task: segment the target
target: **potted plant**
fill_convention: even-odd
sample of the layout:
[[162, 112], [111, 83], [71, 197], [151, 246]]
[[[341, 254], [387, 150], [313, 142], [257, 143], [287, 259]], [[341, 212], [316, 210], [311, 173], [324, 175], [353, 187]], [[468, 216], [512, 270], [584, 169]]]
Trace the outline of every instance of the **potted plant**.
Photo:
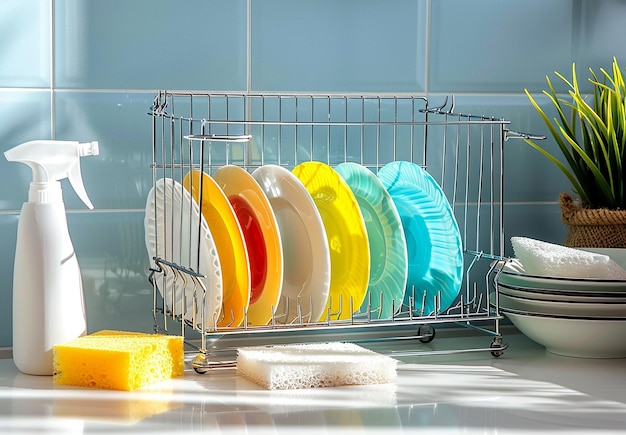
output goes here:
[[546, 125], [564, 157], [565, 164], [531, 138], [524, 140], [555, 164], [565, 175], [572, 184], [574, 193], [580, 198], [576, 201], [567, 193], [562, 193], [560, 199], [562, 221], [568, 226], [568, 234], [565, 241], [565, 246], [580, 247], [626, 247], [626, 168], [624, 160], [626, 152], [626, 85], [616, 58], [614, 58], [611, 72], [601, 69], [601, 77], [597, 76], [591, 68], [589, 80], [594, 91], [586, 96], [581, 93], [576, 72], [576, 64], [572, 65], [571, 81], [556, 71], [555, 75], [567, 85], [569, 98], [559, 97], [549, 77], [546, 77], [549, 90], [544, 92], [556, 110], [557, 116], [550, 119], [527, 90], [526, 94]]

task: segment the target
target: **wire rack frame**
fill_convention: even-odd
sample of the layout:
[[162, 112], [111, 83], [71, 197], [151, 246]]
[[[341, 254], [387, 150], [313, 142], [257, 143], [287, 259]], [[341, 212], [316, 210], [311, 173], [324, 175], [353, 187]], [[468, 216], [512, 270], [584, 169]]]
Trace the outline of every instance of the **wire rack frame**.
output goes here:
[[[299, 340], [314, 339], [320, 332], [353, 336], [355, 331], [372, 331], [373, 339], [380, 339], [380, 329], [399, 330], [406, 326], [417, 326], [416, 338], [425, 344], [434, 338], [434, 325], [462, 325], [485, 333], [494, 339], [489, 347], [478, 349], [458, 349], [458, 351], [489, 351], [498, 357], [506, 347], [502, 342], [499, 324], [501, 317], [497, 301], [490, 303], [489, 292], [494, 260], [504, 259], [503, 201], [504, 164], [503, 147], [508, 131], [508, 121], [487, 116], [455, 113], [453, 101], [430, 107], [427, 98], [413, 96], [296, 94], [292, 95], [180, 92], [159, 91], [150, 110], [153, 131], [152, 160], [153, 184], [159, 178], [170, 178], [180, 182], [190, 170], [195, 169], [210, 173], [223, 166], [233, 164], [250, 171], [267, 164], [279, 165], [290, 169], [302, 161], [317, 160], [333, 165], [348, 161], [360, 163], [376, 172], [388, 162], [399, 160], [411, 161], [424, 167], [440, 185], [454, 210], [463, 242], [464, 268], [463, 284], [457, 300], [450, 307], [441, 307], [440, 295], [427, 295], [414, 288], [408, 304], [398, 301], [385, 301], [399, 308], [391, 318], [382, 319], [370, 300], [359, 309], [350, 301], [339, 301], [339, 310], [350, 310], [348, 320], [337, 320], [339, 313], [330, 313], [324, 321], [313, 320], [301, 309], [299, 300], [292, 301], [299, 313], [295, 321], [273, 307], [271, 322], [263, 326], [247, 326], [245, 312], [243, 326], [221, 328], [217, 319], [204, 319], [205, 290], [198, 264], [179, 264], [157, 253], [150, 271], [150, 280], [154, 287], [153, 310], [156, 331], [184, 334], [200, 351], [193, 365], [199, 373], [216, 364], [209, 359], [215, 340], [240, 335], [270, 341], [273, 333], [292, 333]], [[170, 280], [182, 282], [185, 289], [191, 288], [193, 304], [183, 303], [180, 309], [164, 300], [162, 291], [168, 274]], [[425, 297], [433, 297], [434, 310], [424, 313]], [[185, 290], [181, 296], [184, 301], [188, 294]]]

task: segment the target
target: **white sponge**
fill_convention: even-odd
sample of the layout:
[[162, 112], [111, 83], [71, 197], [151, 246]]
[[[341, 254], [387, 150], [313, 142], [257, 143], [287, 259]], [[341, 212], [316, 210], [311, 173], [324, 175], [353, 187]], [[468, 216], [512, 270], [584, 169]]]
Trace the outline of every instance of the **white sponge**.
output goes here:
[[626, 279], [626, 271], [608, 256], [601, 254], [580, 250], [523, 237], [512, 237], [511, 241], [515, 255], [522, 263], [525, 273], [532, 275], [537, 275], [554, 277], [577, 278], [613, 279]]
[[352, 343], [335, 342], [249, 347], [239, 348], [237, 359], [237, 374], [267, 389], [293, 389], [350, 385], [381, 384], [395, 382], [397, 375], [396, 371], [397, 361], [392, 358], [361, 347]]

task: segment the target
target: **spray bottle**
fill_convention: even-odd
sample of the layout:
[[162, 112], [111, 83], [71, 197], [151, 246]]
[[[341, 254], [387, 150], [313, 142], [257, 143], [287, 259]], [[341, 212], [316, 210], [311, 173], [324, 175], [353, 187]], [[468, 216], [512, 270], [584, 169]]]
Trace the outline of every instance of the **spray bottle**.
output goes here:
[[82, 143], [73, 141], [37, 140], [24, 143], [5, 152], [6, 160], [24, 163], [32, 169], [33, 179], [30, 185], [27, 202], [22, 205], [18, 225], [13, 282], [13, 358], [18, 369], [23, 373], [35, 375], [53, 375], [53, 346], [86, 334], [86, 318], [80, 269], [69, 234], [60, 180], [67, 178], [80, 199], [91, 209], [93, 208], [84, 188], [80, 170], [80, 157], [99, 154], [98, 142]]

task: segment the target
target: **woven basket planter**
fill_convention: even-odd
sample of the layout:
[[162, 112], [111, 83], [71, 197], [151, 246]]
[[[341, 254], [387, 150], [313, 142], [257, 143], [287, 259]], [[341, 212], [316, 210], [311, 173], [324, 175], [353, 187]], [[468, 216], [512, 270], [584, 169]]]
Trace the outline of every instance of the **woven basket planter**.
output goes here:
[[569, 194], [563, 192], [560, 196], [561, 218], [562, 222], [568, 227], [568, 233], [565, 240], [564, 245], [570, 247], [620, 248], [626, 248], [626, 210], [590, 209], [583, 208], [576, 204]]

